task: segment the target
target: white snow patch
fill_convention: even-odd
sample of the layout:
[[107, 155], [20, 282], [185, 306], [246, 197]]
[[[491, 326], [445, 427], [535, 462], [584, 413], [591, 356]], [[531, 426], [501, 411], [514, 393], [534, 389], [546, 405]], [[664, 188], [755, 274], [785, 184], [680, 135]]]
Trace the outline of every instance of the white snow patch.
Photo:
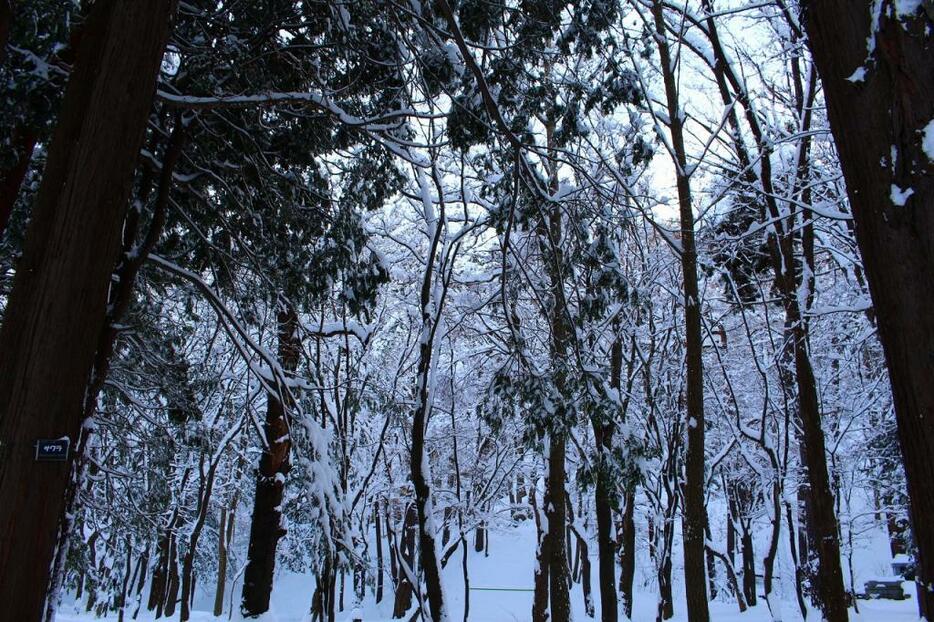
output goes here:
[[910, 187], [903, 189], [895, 184], [891, 184], [890, 198], [893, 204], [900, 207], [904, 207], [910, 196], [914, 194], [914, 190]]
[[905, 17], [910, 16], [917, 12], [921, 7], [923, 3], [922, 0], [896, 0], [895, 4], [896, 14], [900, 17]]
[[922, 148], [926, 155], [929, 161], [934, 162], [934, 118], [927, 125], [923, 131], [922, 142]]
[[866, 77], [866, 70], [864, 66], [859, 66], [847, 79], [847, 81], [854, 83], [864, 82]]

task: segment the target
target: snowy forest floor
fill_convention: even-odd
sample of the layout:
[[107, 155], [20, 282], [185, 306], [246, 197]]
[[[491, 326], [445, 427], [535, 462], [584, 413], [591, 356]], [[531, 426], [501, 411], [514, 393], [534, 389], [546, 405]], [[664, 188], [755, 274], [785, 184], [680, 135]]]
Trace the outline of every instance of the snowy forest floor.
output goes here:
[[[468, 566], [471, 589], [469, 619], [478, 622], [527, 622], [531, 619], [532, 583], [535, 543], [534, 526], [529, 521], [516, 528], [490, 533], [489, 557], [473, 551], [472, 540], [469, 549]], [[261, 622], [302, 622], [306, 620], [314, 585], [312, 576], [288, 572], [279, 572], [275, 581], [271, 610]], [[710, 607], [713, 622], [765, 622], [775, 620], [798, 622], [801, 618], [790, 589], [782, 598], [782, 585], [778, 586], [780, 614], [773, 617], [763, 601], [741, 614], [733, 601], [712, 601]], [[850, 620], [854, 622], [905, 622], [918, 620], [913, 582], [903, 582], [903, 588], [912, 598], [902, 601], [858, 601], [859, 613], [850, 608]], [[636, 573], [633, 622], [650, 622], [655, 620], [657, 598], [649, 578], [652, 570], [644, 559]], [[444, 582], [451, 620], [463, 620], [464, 596], [461, 554], [459, 550], [444, 570]], [[888, 560], [877, 542], [869, 541], [855, 554], [857, 585], [878, 575]], [[392, 610], [392, 590], [387, 584], [387, 596], [377, 605], [370, 591], [361, 608], [364, 622], [390, 622]], [[240, 619], [238, 615], [229, 616], [229, 592], [225, 597], [225, 615], [216, 619], [211, 613], [214, 595], [198, 588], [191, 621]], [[88, 622], [95, 619], [66, 595], [54, 622]], [[686, 620], [682, 582], [682, 570], [676, 555], [674, 560], [675, 622]], [[574, 584], [572, 592], [574, 619], [578, 622], [592, 620], [586, 616], [580, 584]], [[596, 582], [596, 547], [592, 545], [593, 593], [596, 610], [599, 614], [599, 591]], [[350, 621], [353, 607], [348, 596], [345, 610], [337, 615], [338, 622]], [[152, 615], [143, 608], [137, 619], [146, 622], [153, 620]], [[238, 603], [241, 584], [239, 580], [234, 586], [234, 604]], [[819, 615], [814, 610], [807, 618], [818, 621]], [[116, 620], [118, 616], [112, 615], [102, 620]]]

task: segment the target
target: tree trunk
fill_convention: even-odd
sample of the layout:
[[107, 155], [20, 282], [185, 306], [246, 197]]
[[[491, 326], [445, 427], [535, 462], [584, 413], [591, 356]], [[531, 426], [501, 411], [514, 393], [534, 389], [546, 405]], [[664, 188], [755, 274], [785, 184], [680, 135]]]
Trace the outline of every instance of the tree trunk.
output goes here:
[[[771, 609], [772, 605], [770, 599], [773, 588], [772, 584], [774, 573], [774, 567], [777, 555], [780, 540], [781, 520], [781, 511], [780, 484], [777, 480], [772, 482], [772, 489], [771, 500], [772, 504], [771, 513], [771, 533], [769, 543], [766, 554], [763, 559], [763, 593], [767, 603]], [[772, 475], [777, 477], [777, 473]]]
[[661, 65], [665, 86], [670, 131], [674, 153], [679, 204], [681, 243], [680, 255], [683, 280], [687, 378], [687, 445], [685, 456], [683, 535], [686, 602], [689, 619], [693, 622], [707, 622], [709, 618], [706, 583], [704, 530], [707, 523], [705, 501], [705, 420], [704, 409], [701, 314], [697, 269], [697, 255], [694, 237], [694, 220], [688, 164], [685, 147], [677, 78], [667, 40], [663, 2], [655, 0], [653, 10]]
[[482, 520], [478, 525], [475, 530], [475, 534], [474, 549], [475, 552], [483, 552], [485, 547], [485, 530], [484, 523]]
[[[0, 171], [0, 238], [1, 240], [12, 213], [21, 186], [29, 169], [29, 166], [38, 137], [36, 133], [30, 129], [14, 128], [12, 138], [14, 150], [17, 155], [15, 163], [7, 170]], [[2, 8], [9, 0], [0, 0], [0, 13]]]
[[[709, 548], [706, 549], [706, 558], [708, 581], [709, 596], [711, 600], [716, 600], [718, 593], [716, 578], [716, 574], [715, 557], [713, 551]], [[712, 536], [709, 525], [709, 522], [705, 529], [705, 536], [706, 540], [712, 541]]]
[[[807, 609], [804, 597], [804, 585], [806, 577], [797, 549], [797, 541], [793, 519], [791, 504], [786, 499], [785, 503], [786, 513], [786, 521], [788, 525], [789, 545], [795, 572], [795, 586], [797, 603], [803, 619], [807, 618]], [[854, 585], [852, 581], [850, 585]]]
[[374, 505], [375, 540], [377, 561], [375, 595], [375, 602], [380, 603], [383, 597], [384, 575], [383, 547], [381, 531], [381, 516], [379, 507], [380, 503], [378, 498]]
[[[218, 466], [220, 462], [220, 453], [216, 457], [206, 456], [209, 461], [207, 474], [203, 470], [204, 452], [202, 452], [202, 479], [199, 488], [199, 499], [198, 510], [195, 522], [190, 532], [187, 549], [183, 561], [182, 588], [180, 622], [186, 622], [190, 619], [191, 605], [195, 588], [194, 561], [200, 536], [205, 525]], [[225, 443], [218, 449], [222, 452], [227, 447]], [[230, 437], [225, 441], [229, 443]]]
[[672, 619], [674, 614], [673, 605], [672, 580], [672, 564], [670, 553], [660, 560], [660, 564], [658, 572], [659, 598], [657, 616], [657, 621]]
[[[542, 505], [547, 524], [541, 544], [541, 559], [547, 564], [550, 622], [567, 622], [571, 617], [569, 588], [570, 584], [568, 554], [566, 490], [567, 405], [564, 401], [568, 392], [565, 367], [569, 354], [569, 347], [573, 338], [572, 329], [568, 324], [568, 309], [564, 291], [563, 254], [560, 244], [563, 238], [561, 205], [555, 204], [551, 209], [547, 219], [542, 220], [538, 230], [539, 243], [545, 257], [545, 269], [548, 275], [548, 286], [553, 302], [549, 320], [551, 327], [550, 357], [554, 373], [554, 382], [559, 398], [551, 418], [552, 424], [545, 434], [545, 459], [547, 467]], [[551, 186], [557, 189], [557, 177], [552, 173]], [[551, 145], [553, 128], [549, 127], [547, 142]]]
[[814, 531], [819, 567], [816, 578], [821, 607], [827, 622], [844, 622], [848, 619], [846, 595], [844, 589], [836, 515], [827, 469], [826, 454], [815, 382], [800, 318], [795, 331], [795, 365], [798, 384], [798, 400], [802, 424], [809, 486], [809, 517]]
[[621, 525], [620, 570], [619, 589], [624, 615], [628, 618], [632, 618], [633, 598], [633, 586], [635, 571], [635, 560], [636, 556], [634, 510], [635, 500], [635, 491], [629, 491], [625, 499], [626, 507], [623, 514]]
[[[891, 5], [881, 14], [879, 28], [872, 29], [872, 0], [814, 0], [803, 3], [803, 19], [814, 61], [821, 76], [831, 126], [846, 181], [859, 244], [888, 367], [910, 499], [911, 519], [918, 552], [918, 585], [934, 585], [934, 481], [934, 392], [934, 314], [930, 313], [934, 302], [934, 179], [931, 157], [922, 151], [922, 134], [934, 117], [934, 47], [930, 36], [931, 20], [927, 3], [917, 5], [920, 12], [902, 19], [892, 16]], [[934, 590], [920, 588], [918, 592], [921, 616], [934, 620]], [[875, 42], [872, 61], [867, 62], [867, 39]]]
[[[612, 503], [613, 484], [610, 480], [607, 462], [612, 458], [614, 426], [612, 421], [599, 421], [594, 419], [592, 423], [597, 452], [597, 464], [595, 488], [595, 507], [597, 534], [599, 588], [601, 597], [601, 622], [618, 622], [618, 609], [615, 574], [616, 548], [613, 536]], [[622, 359], [622, 341], [617, 337], [611, 346], [610, 375], [611, 387], [618, 391], [621, 387]]]
[[215, 617], [221, 616], [223, 612], [223, 599], [225, 590], [228, 558], [227, 545], [227, 507], [222, 508], [219, 522], [218, 545], [218, 562], [213, 613]]
[[530, 490], [530, 502], [535, 520], [537, 540], [532, 611], [532, 622], [548, 622], [548, 567], [545, 549], [546, 541], [546, 535], [542, 525], [544, 512], [539, 506], [537, 499], [537, 489], [533, 486]]
[[402, 618], [410, 608], [413, 594], [415, 588], [409, 578], [409, 571], [415, 576], [415, 549], [417, 525], [417, 512], [414, 503], [407, 503], [403, 527], [403, 532], [400, 539], [398, 582], [395, 594], [393, 618]]
[[131, 583], [132, 563], [132, 548], [130, 539], [128, 537], [124, 539], [126, 552], [124, 573], [124, 577], [119, 598], [115, 604], [118, 609], [118, 622], [123, 622], [124, 618], [128, 592]]
[[[281, 523], [281, 509], [285, 479], [290, 469], [289, 454], [291, 446], [290, 425], [283, 402], [284, 396], [268, 393], [267, 398], [267, 412], [264, 426], [265, 446], [258, 466], [247, 563], [244, 574], [241, 608], [244, 617], [257, 617], [268, 610], [275, 566], [277, 542], [285, 533]], [[278, 356], [281, 367], [287, 373], [294, 372], [298, 366], [301, 349], [301, 343], [298, 333], [299, 321], [295, 310], [283, 303], [277, 311], [278, 335]]]
[[[6, 48], [12, 24], [13, 12], [13, 2], [16, 0], [0, 0], [0, 63], [4, 63], [6, 56]], [[2, 229], [0, 229], [0, 234], [2, 234]]]
[[[442, 202], [440, 217], [427, 215], [433, 211], [424, 174], [420, 174], [419, 179], [425, 195], [426, 222], [436, 225], [433, 234], [420, 289], [421, 337], [420, 342], [416, 394], [417, 402], [413, 415], [410, 460], [410, 477], [413, 484], [418, 518], [419, 554], [426, 587], [431, 619], [438, 622], [446, 618], [443, 592], [434, 529], [433, 507], [428, 475], [429, 465], [425, 450], [425, 438], [427, 423], [433, 408], [432, 397], [434, 390], [432, 383], [434, 340], [438, 317], [433, 315], [440, 312], [443, 299], [435, 299], [435, 265], [445, 221]], [[439, 200], [443, 199], [440, 180], [437, 176], [437, 170], [433, 169]], [[431, 218], [437, 223], [430, 223]]]
[[167, 579], [165, 596], [164, 601], [164, 613], [166, 617], [171, 617], [175, 614], [175, 609], [178, 603], [178, 597], [180, 585], [178, 567], [178, 557], [177, 534], [173, 533], [170, 537], [169, 544], [169, 552], [167, 564]]
[[752, 536], [750, 530], [744, 524], [741, 537], [743, 577], [743, 590], [746, 601], [749, 606], [755, 606], [757, 601], [756, 586], [755, 561]]
[[102, 0], [92, 5], [61, 110], [7, 309], [0, 340], [0, 443], [4, 456], [0, 468], [0, 582], [0, 599], [11, 619], [41, 620], [55, 547], [65, 535], [58, 532], [73, 455], [65, 465], [33, 465], [33, 445], [38, 438], [78, 438], [82, 425], [82, 404], [104, 318], [107, 292], [118, 249], [134, 168], [142, 140], [175, 3], [171, 0], [156, 0], [146, 3]]
[[547, 525], [544, 534], [542, 546], [543, 558], [548, 570], [548, 587], [551, 617], [550, 622], [567, 622], [570, 618], [569, 585], [569, 571], [566, 550], [566, 505], [563, 501], [566, 494], [566, 474], [565, 469], [566, 437], [562, 434], [552, 434], [548, 445], [547, 456], [548, 477], [546, 481], [543, 502]]

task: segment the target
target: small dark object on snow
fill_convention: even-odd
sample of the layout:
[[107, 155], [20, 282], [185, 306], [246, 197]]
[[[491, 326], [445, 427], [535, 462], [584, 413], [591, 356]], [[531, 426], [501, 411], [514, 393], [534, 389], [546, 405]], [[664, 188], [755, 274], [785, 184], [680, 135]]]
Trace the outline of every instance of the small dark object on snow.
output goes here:
[[895, 556], [891, 564], [893, 574], [899, 576], [903, 579], [909, 581], [915, 581], [916, 565], [914, 560], [909, 556], [905, 554], [900, 554]]
[[889, 579], [880, 579], [865, 581], [865, 592], [858, 596], [865, 599], [882, 599], [903, 600], [909, 598], [902, 589], [900, 577]]

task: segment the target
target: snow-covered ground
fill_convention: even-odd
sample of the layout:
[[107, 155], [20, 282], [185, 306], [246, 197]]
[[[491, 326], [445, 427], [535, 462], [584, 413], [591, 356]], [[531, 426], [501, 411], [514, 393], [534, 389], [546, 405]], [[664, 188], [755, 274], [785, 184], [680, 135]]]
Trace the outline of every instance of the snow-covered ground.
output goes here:
[[[474, 552], [471, 545], [468, 560], [471, 587], [469, 619], [480, 622], [529, 622], [531, 612], [534, 539], [534, 526], [527, 522], [518, 527], [491, 534], [489, 557]], [[313, 587], [313, 577], [283, 571], [277, 576], [272, 601], [272, 609], [262, 622], [301, 622], [306, 620]], [[711, 617], [714, 622], [764, 622], [776, 620], [793, 622], [802, 620], [791, 590], [785, 589], [786, 598], [779, 602], [780, 611], [773, 617], [763, 602], [741, 614], [733, 602], [711, 602]], [[918, 619], [915, 599], [902, 601], [858, 601], [859, 615], [850, 610], [853, 622], [910, 622]], [[867, 540], [854, 557], [857, 584], [883, 573], [887, 560], [884, 538]], [[652, 590], [651, 571], [646, 559], [641, 559], [637, 571], [633, 622], [650, 622], [655, 620], [656, 596]], [[445, 585], [451, 620], [463, 620], [464, 590], [460, 550], [445, 568]], [[388, 595], [379, 605], [372, 601], [372, 594], [361, 606], [364, 622], [382, 622], [391, 620], [392, 605], [391, 590], [387, 590]], [[678, 551], [676, 546], [674, 559], [675, 621], [686, 620]], [[209, 613], [213, 604], [213, 594], [198, 591], [192, 621], [218, 620]], [[89, 622], [94, 616], [76, 612], [75, 604], [66, 597], [55, 622]], [[580, 584], [575, 584], [572, 594], [574, 620], [587, 621]], [[596, 583], [596, 557], [593, 545], [593, 597], [599, 615], [599, 592]], [[346, 610], [336, 617], [341, 622], [351, 620], [351, 605], [348, 600]], [[154, 619], [143, 609], [137, 619], [147, 621]], [[904, 582], [906, 592], [913, 594], [914, 584]], [[241, 586], [239, 582], [234, 586], [236, 602]], [[819, 620], [818, 612], [811, 612], [809, 620]], [[222, 620], [230, 619], [226, 610]]]

